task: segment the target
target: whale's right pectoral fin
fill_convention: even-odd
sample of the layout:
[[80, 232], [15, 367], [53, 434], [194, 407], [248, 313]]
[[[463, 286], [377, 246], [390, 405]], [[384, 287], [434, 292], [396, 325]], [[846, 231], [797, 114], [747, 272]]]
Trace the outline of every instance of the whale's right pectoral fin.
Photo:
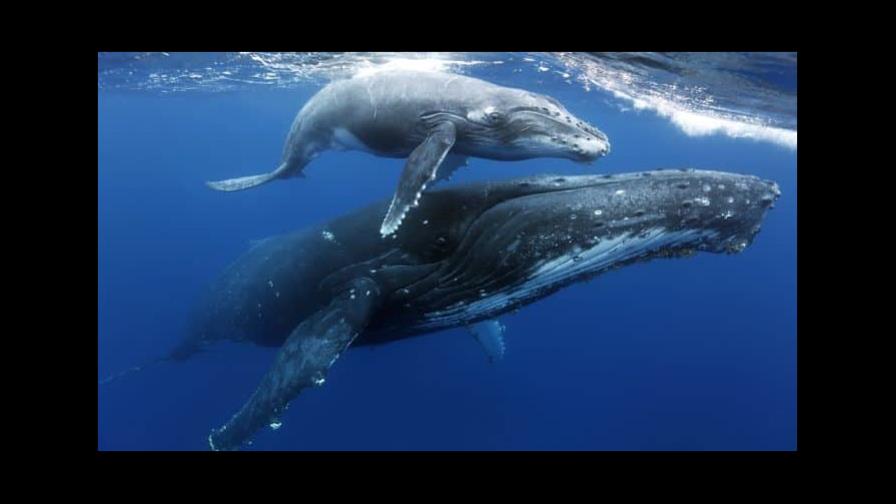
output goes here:
[[490, 363], [492, 363], [503, 358], [505, 352], [506, 346], [503, 338], [506, 328], [498, 319], [489, 319], [467, 326], [468, 330], [483, 348]]
[[237, 191], [252, 188], [266, 183], [278, 178], [283, 178], [292, 175], [286, 172], [293, 171], [287, 168], [287, 164], [283, 163], [275, 170], [268, 173], [241, 177], [217, 181], [209, 181], [205, 184], [215, 190], [224, 191]]
[[466, 156], [450, 153], [449, 153], [441, 163], [437, 171], [435, 181], [450, 180], [453, 173], [460, 168], [468, 165], [468, 159]]
[[385, 237], [395, 232], [400, 226], [402, 221], [409, 210], [417, 204], [428, 183], [435, 179], [440, 165], [456, 141], [456, 129], [453, 123], [446, 121], [435, 126], [427, 137], [410, 155], [401, 176], [398, 187], [380, 229], [381, 235]]
[[306, 388], [323, 384], [328, 370], [341, 354], [362, 332], [379, 304], [380, 297], [378, 285], [368, 277], [354, 278], [340, 287], [339, 294], [333, 298], [329, 305], [309, 317], [294, 329], [279, 351], [273, 364], [254, 393], [243, 407], [222, 428], [213, 430], [208, 439], [212, 450], [235, 450], [256, 431], [267, 424], [276, 429], [280, 426], [279, 416], [290, 401]]

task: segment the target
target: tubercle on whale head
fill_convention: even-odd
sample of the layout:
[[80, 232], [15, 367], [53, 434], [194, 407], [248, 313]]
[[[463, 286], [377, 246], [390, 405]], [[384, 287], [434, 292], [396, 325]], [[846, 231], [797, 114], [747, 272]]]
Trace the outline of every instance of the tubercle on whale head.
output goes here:
[[[550, 96], [531, 93], [531, 98], [536, 104], [535, 111], [526, 111], [522, 113], [530, 115], [526, 118], [530, 121], [540, 120], [545, 131], [550, 133], [546, 140], [559, 149], [563, 154], [559, 157], [565, 157], [575, 161], [586, 162], [593, 161], [610, 153], [610, 144], [608, 136], [600, 130], [586, 121], [575, 116], [558, 101]], [[537, 119], [532, 113], [540, 115]]]
[[587, 122], [575, 116], [554, 98], [522, 90], [506, 90], [468, 112], [465, 118], [468, 122], [467, 132], [472, 138], [472, 143], [478, 147], [480, 156], [508, 160], [515, 160], [545, 157], [567, 158], [579, 162], [590, 162], [610, 154], [610, 143], [606, 134]]
[[[754, 215], [754, 222], [750, 225], [741, 227], [724, 239], [715, 244], [714, 252], [722, 252], [730, 254], [739, 254], [752, 244], [761, 229], [761, 223], [766, 213], [774, 208], [776, 200], [781, 196], [780, 188], [777, 183], [769, 180], [763, 180], [753, 177], [752, 184], [755, 189], [751, 198], [747, 184], [743, 183], [738, 187], [744, 194], [739, 198], [731, 196], [726, 197], [725, 203], [730, 207], [737, 207], [739, 200], [741, 200], [742, 213], [746, 215]], [[721, 214], [722, 219], [727, 220], [731, 219], [732, 210], [726, 209]]]

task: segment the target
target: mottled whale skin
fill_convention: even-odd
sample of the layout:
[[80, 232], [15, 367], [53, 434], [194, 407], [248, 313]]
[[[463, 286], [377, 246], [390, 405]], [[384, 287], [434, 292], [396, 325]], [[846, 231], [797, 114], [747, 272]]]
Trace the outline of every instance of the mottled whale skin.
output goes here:
[[212, 449], [236, 449], [258, 429], [275, 421], [288, 403], [305, 388], [322, 384], [330, 366], [347, 347], [384, 343], [490, 319], [543, 298], [572, 283], [582, 281], [618, 267], [655, 258], [684, 256], [699, 251], [736, 254], [751, 244], [766, 213], [780, 193], [775, 183], [751, 176], [711, 171], [677, 170], [598, 176], [540, 176], [501, 182], [486, 182], [433, 191], [392, 239], [382, 239], [374, 233], [387, 202], [377, 203], [310, 230], [270, 238], [257, 244], [227, 268], [211, 286], [194, 315], [189, 336], [173, 355], [181, 359], [213, 341], [233, 340], [280, 348], [274, 363], [251, 398], [222, 428], [213, 430], [208, 440]]
[[382, 71], [367, 75], [334, 81], [323, 88], [306, 103], [295, 119], [285, 144], [280, 166], [274, 172], [207, 183], [212, 188], [225, 191], [243, 190], [278, 179], [300, 176], [308, 163], [324, 150], [360, 150], [386, 157], [408, 158], [391, 204], [385, 211], [380, 233], [385, 236], [397, 230], [409, 209], [416, 206], [427, 185], [447, 177], [460, 166], [465, 165], [468, 156], [502, 160], [517, 160], [541, 157], [560, 157], [582, 162], [590, 162], [608, 153], [610, 146], [606, 135], [593, 126], [575, 117], [554, 98], [524, 90], [500, 86], [475, 78], [448, 73], [421, 71]]

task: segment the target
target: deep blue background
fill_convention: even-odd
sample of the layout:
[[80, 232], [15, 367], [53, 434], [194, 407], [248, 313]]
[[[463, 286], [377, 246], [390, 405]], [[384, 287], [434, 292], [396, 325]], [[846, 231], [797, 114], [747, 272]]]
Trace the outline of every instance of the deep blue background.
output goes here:
[[[491, 366], [467, 331], [456, 329], [375, 348], [348, 351], [331, 370], [326, 386], [301, 394], [284, 416], [281, 430], [259, 432], [251, 449], [426, 450], [482, 449], [587, 450], [793, 450], [796, 446], [796, 152], [774, 145], [719, 136], [689, 137], [652, 112], [620, 112], [610, 96], [564, 83], [559, 77], [501, 69], [475, 76], [553, 95], [573, 112], [609, 134], [613, 153], [589, 167], [550, 158], [509, 163], [474, 159], [451, 183], [482, 179], [501, 179], [540, 173], [599, 173], [685, 167], [748, 173], [777, 181], [783, 193], [753, 245], [740, 255], [701, 255], [632, 266], [574, 286], [505, 318], [507, 347], [506, 359]], [[392, 193], [403, 163], [358, 152], [326, 152], [306, 168], [307, 179], [294, 179], [239, 193], [219, 193], [204, 187], [204, 181], [269, 171], [278, 165], [283, 141], [296, 112], [317, 88], [311, 85], [304, 89], [276, 90], [259, 87], [238, 92], [164, 95], [102, 91], [98, 92], [98, 372], [100, 378], [167, 352], [181, 339], [186, 315], [201, 288], [257, 239], [324, 221]], [[223, 424], [251, 394], [273, 358], [274, 350], [224, 343], [184, 363], [160, 365], [98, 388], [98, 448], [105, 450], [205, 450], [208, 431]]]

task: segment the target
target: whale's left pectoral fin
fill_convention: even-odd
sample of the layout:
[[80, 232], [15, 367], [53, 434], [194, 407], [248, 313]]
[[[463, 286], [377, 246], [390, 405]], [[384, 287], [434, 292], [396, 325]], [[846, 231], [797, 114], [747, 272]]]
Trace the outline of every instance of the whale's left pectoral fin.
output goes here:
[[446, 121], [435, 126], [431, 131], [428, 137], [410, 154], [403, 171], [398, 186], [380, 230], [382, 236], [388, 236], [397, 230], [408, 211], [417, 204], [422, 193], [428, 184], [436, 178], [439, 167], [454, 144], [456, 139], [456, 129], [452, 122]]
[[290, 401], [306, 388], [323, 384], [328, 370], [341, 354], [362, 333], [379, 302], [379, 290], [375, 281], [365, 277], [348, 282], [330, 304], [306, 319], [294, 329], [279, 351], [273, 364], [254, 393], [242, 408], [222, 428], [213, 430], [208, 439], [211, 450], [231, 450], [237, 448], [259, 429], [266, 425], [276, 428], [280, 426], [279, 416]]
[[479, 343], [485, 352], [490, 363], [492, 363], [503, 358], [505, 352], [506, 346], [503, 338], [506, 328], [498, 319], [489, 319], [467, 326], [468, 330]]

